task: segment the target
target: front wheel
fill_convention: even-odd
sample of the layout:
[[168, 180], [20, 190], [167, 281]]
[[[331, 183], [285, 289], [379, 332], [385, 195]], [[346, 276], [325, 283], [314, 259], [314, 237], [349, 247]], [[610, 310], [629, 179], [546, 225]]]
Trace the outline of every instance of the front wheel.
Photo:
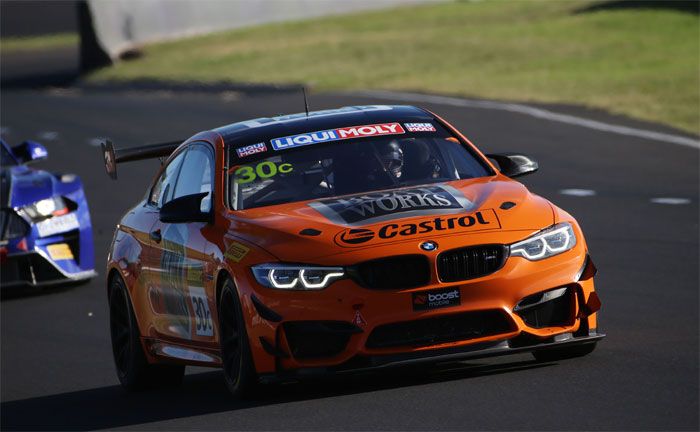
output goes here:
[[252, 393], [257, 385], [257, 378], [254, 367], [244, 320], [237, 291], [232, 281], [230, 279], [225, 282], [218, 301], [220, 339], [223, 371], [226, 384], [230, 392], [237, 398], [242, 398]]
[[131, 303], [123, 280], [117, 275], [110, 283], [110, 296], [109, 300], [110, 320], [110, 329], [114, 360], [119, 380], [122, 386], [128, 390], [139, 390], [147, 388], [179, 385], [183, 378], [185, 367], [180, 365], [152, 365], [148, 363], [141, 344], [139, 331]]
[[597, 343], [589, 343], [589, 344], [570, 346], [572, 347], [553, 348], [535, 351], [531, 352], [537, 361], [555, 361], [579, 357], [587, 355], [595, 350]]

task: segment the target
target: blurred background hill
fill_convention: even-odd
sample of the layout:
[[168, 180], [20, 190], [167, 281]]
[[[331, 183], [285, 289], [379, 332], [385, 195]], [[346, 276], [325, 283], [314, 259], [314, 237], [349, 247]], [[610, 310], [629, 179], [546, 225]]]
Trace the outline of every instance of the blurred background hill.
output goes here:
[[[128, 1], [106, 3], [98, 1], [90, 2], [95, 17], [95, 5], [116, 10], [121, 3], [122, 21], [108, 24], [122, 32], [118, 53], [105, 50], [115, 63], [92, 71], [80, 79], [93, 83], [151, 81], [213, 83], [303, 83], [320, 90], [390, 89], [513, 101], [575, 104], [663, 123], [694, 134], [700, 134], [700, 25], [697, 1], [541, 1], [415, 2], [398, 7], [396, 2], [378, 0], [372, 7], [380, 10], [358, 12], [345, 8], [345, 14], [304, 19], [319, 12], [290, 13], [291, 21], [266, 23], [264, 8], [251, 10], [255, 2], [231, 2], [245, 12], [228, 11], [244, 23], [226, 31], [195, 31], [198, 36], [182, 37], [194, 33], [184, 28], [172, 28], [174, 37], [133, 37], [144, 24], [122, 12]], [[82, 2], [3, 2], [2, 72], [4, 85], [26, 81], [29, 64], [47, 74], [46, 64], [58, 65], [61, 56], [67, 60], [58, 83], [66, 83], [66, 69], [79, 70], [77, 22], [67, 11]], [[55, 34], [37, 36], [11, 16], [28, 3], [40, 3], [38, 8], [53, 8], [40, 16], [54, 15], [63, 24], [44, 27]], [[177, 16], [170, 21], [171, 27], [184, 26]], [[308, 11], [313, 1], [301, 2]], [[280, 21], [269, 14], [267, 21]], [[16, 62], [26, 66], [11, 69]], [[246, 27], [245, 22], [260, 24]], [[213, 4], [206, 0], [197, 4]]]

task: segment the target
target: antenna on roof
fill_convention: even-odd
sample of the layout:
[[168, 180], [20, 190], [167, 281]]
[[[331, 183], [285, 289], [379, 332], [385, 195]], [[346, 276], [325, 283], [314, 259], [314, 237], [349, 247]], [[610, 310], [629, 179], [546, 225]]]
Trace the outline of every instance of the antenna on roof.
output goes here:
[[309, 115], [309, 111], [307, 97], [306, 93], [305, 86], [302, 85], [302, 91], [304, 99], [305, 111], [307, 118]]

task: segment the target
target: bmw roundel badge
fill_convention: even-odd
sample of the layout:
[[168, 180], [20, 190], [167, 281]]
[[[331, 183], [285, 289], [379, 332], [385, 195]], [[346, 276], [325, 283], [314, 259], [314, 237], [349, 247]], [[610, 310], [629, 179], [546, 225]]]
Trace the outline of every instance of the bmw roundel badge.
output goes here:
[[437, 243], [436, 243], [432, 241], [427, 241], [422, 243], [421, 242], [420, 247], [421, 249], [427, 251], [433, 251], [437, 249], [438, 247]]

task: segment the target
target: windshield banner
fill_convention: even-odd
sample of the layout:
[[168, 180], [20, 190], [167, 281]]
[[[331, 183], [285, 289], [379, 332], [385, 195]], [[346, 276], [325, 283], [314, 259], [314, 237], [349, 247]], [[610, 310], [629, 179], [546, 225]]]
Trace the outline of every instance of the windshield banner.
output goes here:
[[405, 133], [403, 127], [398, 123], [383, 123], [385, 124], [364, 125], [325, 130], [272, 139], [271, 143], [274, 150], [282, 150], [302, 146], [326, 142], [356, 138], [361, 138], [375, 136], [401, 134]]

